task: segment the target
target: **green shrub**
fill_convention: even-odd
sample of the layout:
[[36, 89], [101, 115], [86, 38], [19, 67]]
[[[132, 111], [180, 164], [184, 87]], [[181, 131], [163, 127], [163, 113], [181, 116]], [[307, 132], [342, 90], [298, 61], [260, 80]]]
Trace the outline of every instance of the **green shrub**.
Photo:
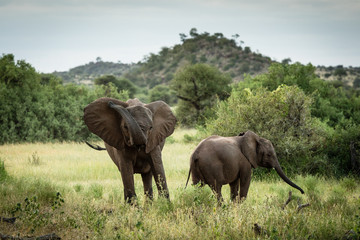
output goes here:
[[77, 184], [73, 186], [75, 187], [74, 188], [75, 192], [79, 193], [80, 192], [83, 190], [83, 186], [81, 184]]
[[218, 104], [216, 111], [217, 118], [209, 120], [206, 125], [209, 135], [215, 134], [223, 136], [234, 136], [241, 132], [252, 130], [260, 136], [269, 139], [273, 144], [275, 148], [279, 159], [285, 171], [296, 172], [302, 172], [307, 162], [311, 160], [311, 155], [315, 149], [321, 148], [324, 141], [324, 127], [322, 123], [311, 117], [310, 106], [313, 100], [306, 95], [302, 90], [295, 86], [286, 86], [284, 85], [271, 92], [261, 88], [253, 91], [249, 89], [239, 90], [234, 89], [228, 99]]
[[[54, 76], [50, 75], [43, 76], [39, 74], [28, 64], [23, 61], [19, 61], [15, 63], [13, 55], [4, 55], [0, 60], [0, 100], [2, 104], [0, 106], [0, 144], [22, 142], [45, 142], [57, 140], [58, 141], [83, 141], [93, 136], [90, 133], [82, 120], [83, 112], [84, 107], [91, 102], [100, 97], [112, 97], [121, 100], [128, 100], [128, 93], [123, 91], [119, 93], [113, 82], [106, 85], [97, 86], [93, 89], [83, 86], [79, 86], [71, 84], [63, 85], [59, 79]], [[12, 69], [12, 71], [6, 71], [3, 69]]]
[[91, 184], [88, 190], [88, 196], [95, 199], [101, 199], [103, 195], [104, 190], [102, 185], [94, 183], [95, 184]]
[[340, 184], [342, 187], [346, 189], [346, 191], [350, 192], [350, 193], [354, 192], [359, 185], [359, 181], [356, 179], [352, 177], [346, 177], [342, 179], [341, 178]]

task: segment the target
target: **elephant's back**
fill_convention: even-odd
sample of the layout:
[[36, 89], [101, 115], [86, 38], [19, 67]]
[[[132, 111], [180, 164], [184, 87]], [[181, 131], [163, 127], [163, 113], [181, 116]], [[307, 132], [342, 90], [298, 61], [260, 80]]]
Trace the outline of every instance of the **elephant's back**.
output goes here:
[[225, 162], [229, 159], [232, 159], [237, 157], [241, 152], [236, 141], [235, 141], [233, 137], [223, 137], [214, 135], [207, 138], [200, 142], [193, 154], [193, 158], [202, 159], [208, 159], [210, 162], [217, 159], [223, 161], [221, 162]]

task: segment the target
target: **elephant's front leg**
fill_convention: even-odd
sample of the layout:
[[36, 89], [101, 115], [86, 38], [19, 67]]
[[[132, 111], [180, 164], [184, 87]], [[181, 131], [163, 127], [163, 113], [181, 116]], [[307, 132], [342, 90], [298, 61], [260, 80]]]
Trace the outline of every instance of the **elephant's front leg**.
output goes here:
[[153, 198], [152, 180], [152, 173], [150, 170], [149, 172], [143, 173], [141, 173], [142, 181], [143, 181], [144, 191], [145, 196], [152, 200]]
[[237, 178], [234, 182], [230, 183], [231, 195], [231, 200], [234, 201], [235, 201], [238, 196], [239, 192], [239, 190], [240, 180], [238, 179]]
[[136, 197], [134, 182], [134, 175], [133, 164], [131, 160], [122, 159], [124, 160], [120, 161], [120, 170], [124, 188], [124, 198], [126, 202], [131, 203]]
[[159, 195], [169, 199], [169, 193], [166, 180], [165, 172], [162, 161], [161, 154], [161, 150], [159, 146], [158, 146], [150, 153], [152, 161], [151, 162], [151, 166], [152, 172], [154, 176], [158, 191], [159, 191]]
[[249, 164], [244, 164], [240, 171], [240, 200], [247, 197], [247, 194], [249, 189], [251, 178], [251, 165]]

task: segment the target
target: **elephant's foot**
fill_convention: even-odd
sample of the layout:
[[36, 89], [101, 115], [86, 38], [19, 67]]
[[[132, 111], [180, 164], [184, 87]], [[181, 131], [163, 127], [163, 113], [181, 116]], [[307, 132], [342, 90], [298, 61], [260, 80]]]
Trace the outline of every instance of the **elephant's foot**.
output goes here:
[[125, 193], [124, 198], [126, 203], [128, 203], [132, 205], [136, 205], [136, 202], [137, 198], [136, 194], [129, 192], [127, 193]]
[[170, 198], [168, 190], [162, 190], [159, 192], [159, 196], [162, 197], [163, 197], [169, 200], [170, 202]]

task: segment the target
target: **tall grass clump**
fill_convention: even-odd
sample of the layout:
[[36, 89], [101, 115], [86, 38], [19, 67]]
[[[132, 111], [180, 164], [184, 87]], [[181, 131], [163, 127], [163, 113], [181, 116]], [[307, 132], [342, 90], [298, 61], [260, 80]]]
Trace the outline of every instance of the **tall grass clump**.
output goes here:
[[91, 198], [97, 199], [101, 199], [103, 195], [103, 186], [99, 184], [95, 183], [94, 183], [90, 185], [88, 190], [87, 195]]
[[5, 168], [5, 164], [3, 160], [0, 157], [0, 183], [4, 181], [5, 181], [6, 178], [8, 178], [8, 174]]
[[179, 195], [175, 201], [179, 206], [180, 207], [188, 208], [196, 206], [208, 207], [212, 207], [216, 202], [216, 198], [210, 188], [206, 187], [200, 187], [199, 184], [198, 185], [192, 186], [188, 186], [187, 189], [179, 189]]
[[36, 151], [31, 155], [32, 156], [28, 158], [28, 162], [30, 165], [34, 165], [36, 166], [41, 164], [41, 160], [40, 157], [39, 157], [37, 152]]

